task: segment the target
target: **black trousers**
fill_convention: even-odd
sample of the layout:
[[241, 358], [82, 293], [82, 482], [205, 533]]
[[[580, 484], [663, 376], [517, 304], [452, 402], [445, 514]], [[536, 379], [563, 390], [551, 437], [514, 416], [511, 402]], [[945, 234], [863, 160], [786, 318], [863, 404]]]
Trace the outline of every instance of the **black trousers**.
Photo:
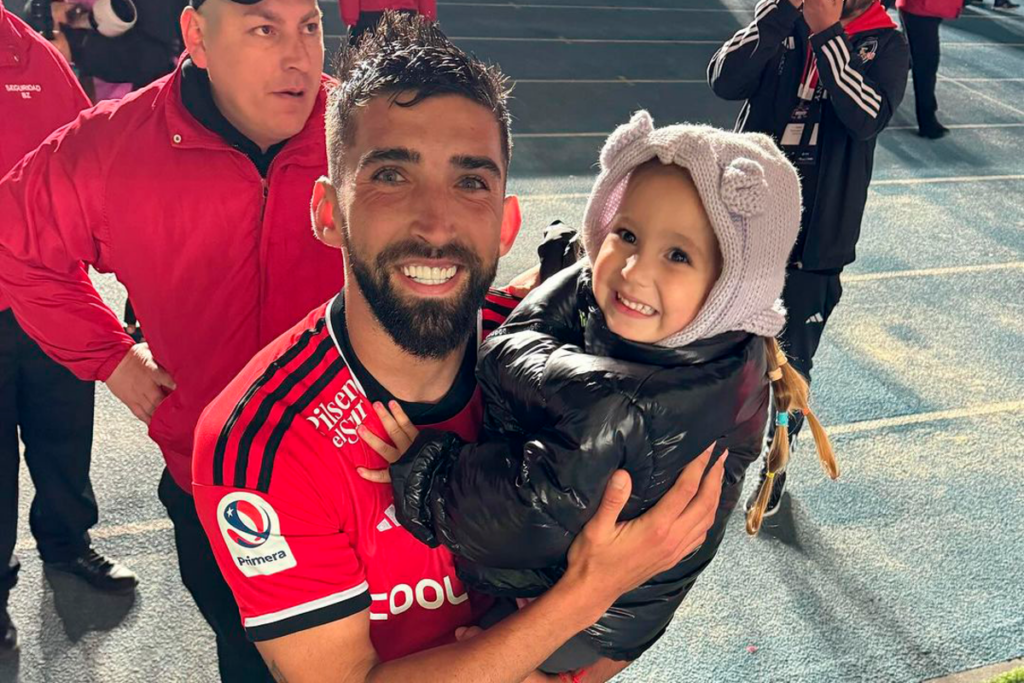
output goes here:
[[939, 28], [942, 22], [941, 18], [918, 16], [901, 11], [900, 16], [910, 48], [917, 121], [920, 128], [936, 125], [937, 100], [935, 95], [938, 68], [940, 61], [940, 49]]
[[42, 559], [51, 562], [66, 561], [82, 553], [90, 544], [89, 530], [98, 521], [98, 509], [89, 476], [93, 431], [95, 383], [81, 381], [65, 368], [49, 358], [21, 329], [10, 310], [0, 312], [0, 609], [5, 609], [10, 590], [15, 586], [20, 565], [14, 554], [18, 513], [19, 431], [29, 472], [35, 487], [35, 495], [30, 508], [30, 527]]
[[[789, 268], [782, 296], [787, 312], [787, 323], [779, 337], [782, 347], [789, 357], [791, 365], [810, 382], [814, 357], [819, 346], [826, 324], [842, 295], [840, 273], [821, 273]], [[798, 414], [791, 420], [789, 432], [791, 438], [795, 438], [804, 423]], [[770, 443], [774, 432], [775, 415], [773, 411], [766, 443]]]
[[274, 681], [258, 651], [245, 635], [236, 601], [217, 564], [207, 537], [196, 512], [193, 498], [179, 487], [165, 469], [159, 484], [158, 494], [173, 524], [179, 568], [182, 580], [205, 619], [215, 633], [220, 676], [223, 682], [254, 683]]

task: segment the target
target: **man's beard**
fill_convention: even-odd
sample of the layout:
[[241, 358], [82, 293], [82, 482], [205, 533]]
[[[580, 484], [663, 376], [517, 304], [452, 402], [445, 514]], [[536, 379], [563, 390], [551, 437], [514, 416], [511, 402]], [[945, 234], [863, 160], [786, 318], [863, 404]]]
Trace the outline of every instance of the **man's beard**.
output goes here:
[[868, 8], [876, 0], [844, 0], [844, 4], [841, 17], [846, 19]]
[[[453, 243], [440, 248], [433, 248], [419, 241], [409, 240], [390, 245], [381, 252], [372, 263], [364, 260], [350, 247], [348, 257], [357, 282], [374, 315], [394, 342], [407, 352], [421, 358], [439, 359], [447, 356], [464, 345], [476, 328], [477, 313], [496, 275], [497, 256], [487, 265], [473, 251], [461, 244]], [[395, 264], [413, 257], [453, 261], [468, 277], [461, 294], [452, 299], [417, 298], [409, 302], [396, 291], [391, 279]]]

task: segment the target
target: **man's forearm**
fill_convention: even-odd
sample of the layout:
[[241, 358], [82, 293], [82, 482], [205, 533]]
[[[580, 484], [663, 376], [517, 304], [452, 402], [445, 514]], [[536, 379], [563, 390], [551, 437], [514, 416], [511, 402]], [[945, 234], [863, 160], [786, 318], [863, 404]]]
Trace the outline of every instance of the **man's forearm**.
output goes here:
[[600, 616], [575, 587], [564, 582], [557, 585], [544, 595], [491, 628], [467, 641], [430, 650], [398, 660], [376, 665], [366, 677], [366, 682], [381, 683], [414, 680], [422, 683], [518, 683], [529, 675], [567, 640], [596, 621]]

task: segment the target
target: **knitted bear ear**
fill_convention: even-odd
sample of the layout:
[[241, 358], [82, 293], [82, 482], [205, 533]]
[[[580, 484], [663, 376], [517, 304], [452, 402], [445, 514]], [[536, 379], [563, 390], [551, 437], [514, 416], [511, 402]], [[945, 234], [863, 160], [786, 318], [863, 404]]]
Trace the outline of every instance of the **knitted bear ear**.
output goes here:
[[603, 148], [600, 155], [601, 167], [607, 169], [622, 150], [636, 141], [646, 138], [654, 128], [653, 120], [647, 110], [641, 110], [633, 114], [629, 123], [621, 125], [610, 135]]
[[756, 161], [746, 158], [736, 158], [724, 169], [721, 180], [721, 199], [726, 208], [733, 214], [748, 218], [762, 214], [767, 197], [768, 187], [763, 167]]

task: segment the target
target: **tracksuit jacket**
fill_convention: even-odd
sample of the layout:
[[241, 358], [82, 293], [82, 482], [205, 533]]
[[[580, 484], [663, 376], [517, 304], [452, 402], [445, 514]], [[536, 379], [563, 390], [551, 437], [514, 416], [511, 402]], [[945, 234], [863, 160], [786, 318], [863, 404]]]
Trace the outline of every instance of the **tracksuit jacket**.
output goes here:
[[787, 0], [762, 0], [756, 5], [754, 22], [739, 31], [714, 54], [708, 68], [708, 81], [716, 95], [729, 100], [745, 100], [737, 120], [736, 131], [771, 134], [777, 142], [798, 103], [798, 91], [807, 63], [808, 45], [813, 54], [826, 94], [821, 115], [816, 187], [812, 193], [805, 186], [804, 195], [814, 195], [813, 206], [804, 206], [806, 228], [791, 257], [791, 263], [809, 271], [837, 270], [853, 261], [872, 173], [876, 138], [888, 124], [904, 96], [909, 70], [909, 49], [904, 38], [878, 2], [844, 29], [840, 22], [812, 37], [800, 11]]

